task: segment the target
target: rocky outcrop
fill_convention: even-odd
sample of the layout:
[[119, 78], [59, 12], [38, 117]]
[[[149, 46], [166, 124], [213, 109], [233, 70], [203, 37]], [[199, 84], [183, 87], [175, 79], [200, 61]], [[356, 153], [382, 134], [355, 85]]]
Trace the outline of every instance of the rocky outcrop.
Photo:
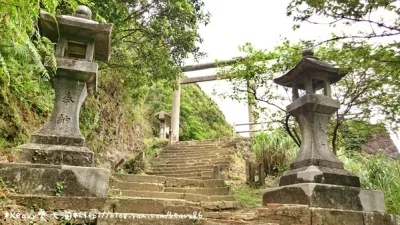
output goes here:
[[379, 134], [374, 134], [372, 135], [371, 135], [367, 142], [362, 146], [362, 149], [369, 154], [376, 154], [381, 151], [382, 152], [387, 156], [391, 158], [395, 158], [399, 156], [399, 152], [396, 146], [393, 141], [390, 137], [389, 135]]

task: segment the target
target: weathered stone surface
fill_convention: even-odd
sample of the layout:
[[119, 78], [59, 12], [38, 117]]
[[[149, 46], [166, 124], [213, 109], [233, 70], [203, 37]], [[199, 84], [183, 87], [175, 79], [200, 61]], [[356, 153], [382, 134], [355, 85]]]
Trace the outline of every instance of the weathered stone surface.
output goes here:
[[362, 147], [364, 151], [370, 154], [376, 154], [380, 151], [382, 151], [386, 156], [391, 158], [395, 158], [399, 156], [399, 152], [393, 141], [388, 134], [375, 134], [370, 137], [366, 143]]
[[329, 208], [338, 209], [372, 212], [385, 212], [384, 198], [383, 193], [377, 191], [365, 190], [359, 188], [342, 186], [311, 183], [303, 183], [299, 184], [289, 185], [266, 190], [263, 194], [263, 205], [265, 206], [269, 203], [298, 204], [307, 205], [311, 207]]
[[[98, 219], [96, 225], [151, 225], [194, 225], [198, 224], [194, 220], [190, 219], [185, 219], [163, 218], [155, 218], [156, 217], [158, 216], [154, 215], [147, 215], [146, 214], [147, 218], [140, 218], [130, 219], [135, 216], [139, 217], [142, 215], [127, 214], [128, 219], [119, 219], [111, 218], [113, 219], [108, 218], [106, 219], [102, 218]], [[151, 218], [153, 216], [154, 218]]]
[[233, 212], [205, 212], [203, 217], [212, 219], [231, 220], [235, 220], [250, 221], [255, 220], [256, 216], [256, 214], [255, 212], [245, 213], [239, 213], [235, 211]]
[[201, 212], [202, 210], [200, 203], [189, 202], [185, 200], [169, 199], [162, 199], [140, 198], [115, 198], [113, 199], [109, 199], [106, 204], [106, 211], [113, 211], [121, 213], [132, 213], [155, 214], [167, 214], [168, 212], [182, 214], [191, 214], [194, 212]]
[[400, 225], [400, 216], [388, 214], [378, 213], [364, 213], [364, 225]]
[[[84, 138], [81, 133], [79, 127], [79, 111], [87, 95], [86, 84], [81, 82], [58, 78], [54, 78], [53, 83], [55, 91], [55, 103], [52, 114], [48, 122], [32, 136], [31, 142], [41, 144], [66, 145], [83, 146], [84, 142]], [[66, 138], [77, 141], [70, 143], [66, 143], [62, 141]], [[48, 137], [49, 141], [43, 142], [43, 137]], [[35, 139], [35, 135], [41, 136], [42, 138]]]
[[164, 185], [163, 184], [153, 183], [147, 183], [129, 182], [122, 182], [114, 180], [113, 180], [110, 185], [112, 188], [124, 190], [134, 190], [138, 191], [142, 190], [151, 191], [156, 191], [156, 192], [165, 190], [164, 189]]
[[207, 188], [191, 188], [189, 187], [185, 188], [181, 188], [169, 187], [165, 188], [165, 191], [168, 192], [187, 193], [192, 193], [206, 195], [228, 195], [229, 193], [229, 187], [227, 186], [225, 187]]
[[125, 190], [113, 189], [115, 190], [111, 190], [112, 195], [118, 196], [120, 195], [124, 197], [132, 197], [151, 198], [157, 198], [176, 199], [184, 199], [185, 195], [184, 193], [169, 192], [149, 191], [139, 191]]
[[261, 208], [257, 209], [257, 221], [261, 221], [267, 223], [276, 223], [280, 225], [311, 225], [311, 212], [308, 206], [300, 205], [291, 205], [289, 206], [283, 206], [271, 209], [267, 208]]
[[309, 166], [302, 168], [291, 170], [284, 174], [280, 179], [280, 186], [289, 185], [299, 183], [315, 183], [330, 184], [348, 186], [356, 187], [360, 187], [360, 181], [358, 177], [353, 175], [353, 174], [342, 169], [321, 167], [319, 166]]
[[307, 94], [295, 100], [295, 101], [287, 107], [288, 112], [296, 117], [296, 119], [301, 129], [302, 141], [299, 153], [291, 164], [291, 169], [295, 169], [313, 165], [323, 167], [343, 169], [343, 163], [339, 161], [330, 149], [327, 140], [327, 125], [330, 115], [339, 108], [339, 102], [326, 96], [321, 96], [314, 94]]
[[203, 180], [189, 179], [177, 178], [169, 177], [167, 178], [166, 187], [203, 187], [208, 188], [221, 187], [225, 187], [226, 185], [224, 181], [225, 180]]
[[11, 164], [5, 163], [0, 163], [0, 177], [11, 185], [15, 185], [22, 194], [41, 195], [55, 195], [57, 192], [57, 183], [63, 182], [63, 189], [58, 191], [61, 196], [90, 196], [105, 197], [107, 196], [109, 177], [109, 171], [105, 169], [87, 167], [65, 166], [61, 166], [37, 164], [19, 164], [15, 163]]
[[24, 162], [48, 164], [60, 165], [83, 166], [94, 167], [94, 156], [92, 152], [84, 146], [85, 140], [80, 131], [79, 126], [79, 111], [87, 95], [86, 84], [82, 82], [60, 78], [53, 78], [53, 82], [56, 96], [55, 103], [51, 117], [42, 128], [37, 131], [31, 138], [31, 143], [18, 147], [22, 150], [19, 161]]
[[[79, 60], [72, 59], [68, 58], [56, 57], [57, 69], [57, 78], [64, 78], [68, 80], [78, 81], [83, 84], [87, 83], [86, 84], [87, 89], [89, 93], [96, 90], [97, 86], [98, 64], [96, 63]], [[44, 66], [49, 69], [51, 69], [52, 65], [50, 60], [45, 60]]]
[[364, 219], [363, 214], [362, 212], [352, 211], [331, 210], [329, 209], [321, 209], [311, 208], [311, 215], [312, 225], [364, 225]]
[[135, 175], [121, 174], [115, 173], [111, 176], [116, 179], [123, 182], [133, 182], [152, 183], [165, 183], [167, 179], [165, 176], [159, 176], [141, 175]]
[[20, 162], [24, 162], [40, 164], [64, 165], [94, 167], [94, 153], [85, 147], [62, 145], [39, 144], [33, 143], [27, 143], [18, 147], [23, 151], [16, 153], [18, 154], [17, 161]]
[[228, 210], [237, 209], [241, 207], [240, 203], [239, 203], [235, 201], [218, 201], [216, 202], [203, 202], [201, 205], [204, 209], [213, 211]]
[[76, 211], [87, 212], [93, 210], [97, 210], [104, 213], [107, 199], [106, 198], [84, 197], [75, 197], [67, 196], [69, 197], [60, 196], [62, 197], [48, 196], [26, 195], [14, 195], [9, 197], [14, 200], [19, 205], [24, 206], [28, 208], [34, 207], [48, 211], [65, 210], [72, 210]]

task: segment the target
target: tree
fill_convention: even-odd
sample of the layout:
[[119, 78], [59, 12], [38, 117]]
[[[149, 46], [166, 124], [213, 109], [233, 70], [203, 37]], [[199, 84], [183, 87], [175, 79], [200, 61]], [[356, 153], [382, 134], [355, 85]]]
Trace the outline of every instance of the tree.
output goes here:
[[121, 140], [120, 130], [125, 128], [128, 133], [135, 129], [131, 127], [119, 128], [122, 120], [134, 127], [132, 120], [135, 107], [142, 104], [151, 86], [158, 80], [167, 80], [169, 85], [173, 86], [180, 73], [180, 66], [182, 59], [192, 54], [199, 58], [203, 55], [196, 46], [196, 43], [202, 41], [198, 32], [198, 27], [202, 24], [208, 24], [209, 15], [204, 8], [203, 0], [148, 0], [44, 0], [36, 1], [14, 0], [0, 0], [0, 144], [0, 148], [14, 146], [26, 141], [29, 133], [33, 133], [44, 121], [50, 113], [52, 105], [53, 93], [49, 80], [50, 76], [46, 71], [42, 64], [44, 56], [54, 56], [54, 44], [45, 38], [41, 37], [38, 26], [39, 9], [44, 9], [54, 16], [64, 14], [72, 14], [79, 3], [90, 6], [93, 13], [92, 19], [100, 22], [114, 23], [113, 31], [111, 61], [106, 63], [100, 63], [100, 72], [98, 92], [93, 96], [89, 96], [81, 111], [81, 126], [90, 146], [92, 140], [102, 143], [95, 146], [107, 146], [109, 142], [98, 137]]
[[[360, 32], [359, 28], [356, 29], [357, 33], [335, 35], [330, 39], [325, 41], [352, 39], [365, 39], [387, 37], [396, 36], [400, 34], [400, 6], [397, 1], [391, 0], [351, 0], [347, 1], [337, 0], [292, 0], [287, 9], [287, 15], [292, 16], [294, 21], [299, 22], [306, 22], [314, 24], [327, 24], [331, 26], [335, 26], [341, 24], [348, 26], [355, 26], [365, 24], [371, 25], [369, 31]], [[325, 23], [318, 22], [318, 20], [314, 18], [316, 16], [321, 16], [330, 20], [329, 22]], [[384, 14], [386, 18], [378, 17], [380, 14]], [[294, 28], [300, 27], [300, 24], [296, 24]]]
[[113, 56], [110, 62], [101, 69], [114, 68], [121, 69], [122, 78], [126, 86], [133, 85], [137, 87], [162, 79], [170, 80], [173, 83], [180, 74], [180, 69], [183, 59], [187, 58], [190, 54], [197, 58], [203, 56], [196, 44], [202, 40], [198, 32], [199, 25], [203, 24], [207, 26], [209, 19], [209, 14], [204, 9], [204, 2], [201, 0], [175, 0], [171, 1], [161, 0], [123, 0], [91, 0], [94, 4], [93, 11], [98, 18], [114, 24], [113, 37], [112, 36]]
[[[367, 120], [374, 116], [383, 120], [395, 130], [399, 129], [399, 104], [400, 96], [397, 92], [400, 69], [397, 65], [392, 63], [397, 57], [395, 50], [387, 46], [374, 46], [365, 42], [351, 43], [342, 43], [332, 42], [315, 49], [316, 56], [324, 61], [337, 66], [347, 72], [347, 76], [337, 83], [333, 91], [333, 97], [341, 102], [341, 107], [331, 122], [332, 149], [336, 153], [338, 146], [339, 134], [341, 126], [345, 121], [357, 119], [362, 120]], [[291, 102], [290, 89], [279, 87], [273, 83], [272, 79], [282, 75], [296, 65], [300, 58], [303, 46], [309, 46], [313, 43], [307, 42], [293, 44], [286, 40], [282, 45], [276, 47], [271, 51], [255, 50], [249, 43], [241, 49], [248, 54], [248, 57], [229, 68], [221, 70], [221, 73], [228, 74], [234, 85], [234, 92], [227, 95], [235, 99], [242, 100], [243, 93], [250, 93], [255, 101], [258, 112], [265, 113], [270, 122], [281, 124], [299, 146], [301, 142], [296, 125], [285, 110], [285, 106]], [[254, 81], [254, 88], [247, 90], [244, 86], [246, 79]]]

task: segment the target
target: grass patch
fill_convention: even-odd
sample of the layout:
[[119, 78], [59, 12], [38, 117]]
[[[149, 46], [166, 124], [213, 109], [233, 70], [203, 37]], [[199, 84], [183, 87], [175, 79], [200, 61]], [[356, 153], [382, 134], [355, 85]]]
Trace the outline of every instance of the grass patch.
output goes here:
[[149, 166], [151, 166], [154, 159], [155, 158], [157, 157], [160, 151], [168, 145], [168, 140], [166, 139], [153, 138], [151, 139], [146, 139], [145, 142], [146, 143], [145, 156], [146, 165]]
[[243, 185], [241, 186], [231, 186], [231, 193], [236, 199], [238, 201], [243, 205], [246, 207], [254, 207], [259, 206], [261, 205], [262, 197], [261, 190], [263, 189], [253, 189], [247, 186]]
[[387, 213], [400, 215], [400, 159], [395, 160], [386, 157], [382, 154], [373, 155], [369, 155], [365, 153], [361, 153], [350, 151], [345, 154], [340, 155], [340, 158], [344, 163], [346, 169], [352, 172], [359, 177], [363, 188], [382, 191], [385, 197], [385, 201], [387, 208]]

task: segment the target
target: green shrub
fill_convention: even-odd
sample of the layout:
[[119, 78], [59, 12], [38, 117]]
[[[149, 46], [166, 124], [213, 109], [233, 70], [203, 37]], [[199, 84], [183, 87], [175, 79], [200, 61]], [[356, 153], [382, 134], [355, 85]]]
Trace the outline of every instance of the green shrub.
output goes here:
[[352, 172], [359, 177], [363, 188], [374, 190], [381, 190], [384, 194], [388, 213], [396, 214], [400, 214], [400, 160], [394, 160], [386, 157], [381, 154], [378, 154], [373, 156], [363, 153], [352, 152], [349, 154], [341, 155], [340, 158], [345, 164], [346, 169]]
[[287, 134], [280, 130], [277, 130], [273, 133], [268, 133], [262, 132], [258, 133], [253, 137], [252, 142], [252, 150], [254, 153], [257, 163], [263, 162], [265, 166], [265, 170], [266, 174], [274, 175], [278, 175], [287, 170], [298, 149], [297, 145], [294, 142]]

